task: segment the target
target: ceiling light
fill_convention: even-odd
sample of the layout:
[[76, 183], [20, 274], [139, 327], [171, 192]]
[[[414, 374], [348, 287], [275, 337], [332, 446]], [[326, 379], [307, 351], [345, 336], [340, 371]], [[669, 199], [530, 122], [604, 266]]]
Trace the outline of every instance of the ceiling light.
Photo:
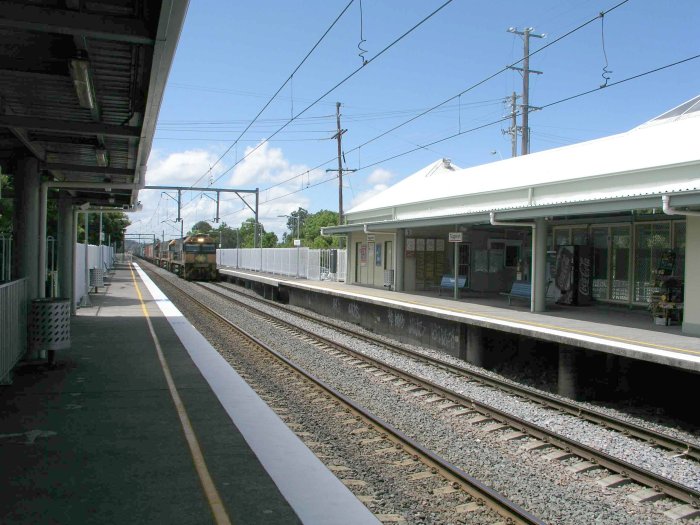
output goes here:
[[96, 157], [96, 162], [99, 167], [107, 167], [109, 163], [109, 155], [107, 150], [102, 148], [95, 149]]
[[90, 71], [90, 64], [88, 60], [82, 59], [72, 59], [70, 63], [70, 73], [73, 81], [80, 106], [91, 110], [95, 108], [95, 101]]

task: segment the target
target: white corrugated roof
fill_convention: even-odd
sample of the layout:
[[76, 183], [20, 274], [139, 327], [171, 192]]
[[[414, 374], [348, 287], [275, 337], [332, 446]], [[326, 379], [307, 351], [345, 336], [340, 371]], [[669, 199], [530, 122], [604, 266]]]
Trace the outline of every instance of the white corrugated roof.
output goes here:
[[[581, 202], [635, 195], [656, 194], [660, 191], [684, 191], [700, 189], [700, 172], [696, 169], [668, 169], [661, 174], [656, 170], [700, 164], [700, 96], [652, 120], [627, 132], [577, 144], [464, 169], [446, 169], [439, 160], [348, 211], [348, 220], [375, 215], [382, 210], [396, 208], [396, 218], [425, 217], [474, 211], [467, 203], [478, 203], [479, 210], [546, 205], [556, 202]], [[522, 203], [522, 196], [513, 199], [513, 190], [534, 188], [529, 200]], [[455, 208], [455, 197], [461, 201]]]

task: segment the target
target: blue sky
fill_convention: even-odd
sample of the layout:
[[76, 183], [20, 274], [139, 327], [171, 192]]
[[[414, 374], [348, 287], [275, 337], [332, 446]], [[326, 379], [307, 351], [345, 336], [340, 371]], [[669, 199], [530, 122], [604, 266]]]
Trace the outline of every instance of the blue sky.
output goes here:
[[[530, 27], [547, 38], [531, 40], [531, 53], [618, 4], [621, 0], [454, 1], [378, 57], [387, 46], [445, 2], [430, 0], [363, 0], [355, 0], [285, 88], [235, 146], [219, 160], [341, 12], [350, 0], [232, 2], [225, 0], [192, 0], [166, 89], [147, 173], [148, 184], [260, 189], [260, 218], [268, 231], [283, 232], [287, 220], [277, 217], [302, 207], [312, 211], [338, 208], [338, 183], [326, 169], [336, 168], [335, 103], [340, 101], [346, 167], [359, 170], [344, 178], [344, 210], [443, 156], [462, 168], [510, 157], [510, 138], [502, 133], [508, 123], [494, 124], [404, 155], [409, 150], [500, 119], [508, 113], [504, 100], [514, 91], [520, 93], [523, 80], [518, 72], [506, 71], [434, 111], [365, 146], [360, 145], [478, 83], [522, 57], [523, 40], [506, 29]], [[530, 77], [530, 105], [543, 106], [601, 86], [605, 61], [603, 38], [611, 83], [700, 54], [700, 3], [696, 0], [631, 0], [532, 57], [529, 68], [544, 72]], [[700, 59], [531, 113], [531, 153], [625, 131], [700, 93]], [[129, 233], [155, 233], [169, 237], [179, 234], [174, 201], [156, 191], [140, 192], [145, 211], [132, 215]], [[214, 217], [214, 201], [193, 191], [183, 195], [185, 227]], [[222, 203], [221, 214], [225, 222], [234, 227], [251, 215], [236, 197], [229, 194]], [[359, 67], [359, 71], [266, 143], [261, 142]], [[362, 68], [358, 47], [362, 31], [368, 64]]]

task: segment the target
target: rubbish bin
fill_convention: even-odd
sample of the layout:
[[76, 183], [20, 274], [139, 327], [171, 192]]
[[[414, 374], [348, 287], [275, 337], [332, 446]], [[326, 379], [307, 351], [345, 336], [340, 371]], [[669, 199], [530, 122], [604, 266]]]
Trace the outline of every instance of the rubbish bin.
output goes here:
[[393, 268], [388, 270], [384, 270], [384, 287], [389, 289], [393, 289], [394, 283], [394, 272]]
[[336, 249], [332, 249], [330, 250], [329, 273], [332, 274], [336, 274], [337, 272], [338, 260], [338, 250]]
[[53, 361], [54, 351], [70, 348], [70, 300], [66, 298], [44, 298], [32, 300], [28, 324], [29, 336], [29, 350], [32, 355], [38, 355], [40, 351], [48, 351], [49, 362]]
[[104, 270], [100, 268], [91, 268], [89, 271], [89, 286], [97, 291], [97, 287], [104, 287]]

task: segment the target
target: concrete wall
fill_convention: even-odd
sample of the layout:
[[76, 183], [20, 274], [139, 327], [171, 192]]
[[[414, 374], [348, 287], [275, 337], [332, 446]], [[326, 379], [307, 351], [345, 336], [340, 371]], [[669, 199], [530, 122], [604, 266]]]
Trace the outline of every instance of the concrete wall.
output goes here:
[[686, 238], [685, 271], [684, 296], [684, 317], [682, 329], [683, 333], [689, 335], [700, 336], [700, 217], [688, 216], [686, 222]]
[[443, 351], [455, 357], [460, 357], [460, 335], [461, 325], [453, 321], [449, 321], [373, 304], [325, 294], [290, 288], [288, 292], [289, 296], [289, 304], [310, 310], [322, 315], [356, 324], [370, 331], [387, 335], [403, 342], [423, 345]]

